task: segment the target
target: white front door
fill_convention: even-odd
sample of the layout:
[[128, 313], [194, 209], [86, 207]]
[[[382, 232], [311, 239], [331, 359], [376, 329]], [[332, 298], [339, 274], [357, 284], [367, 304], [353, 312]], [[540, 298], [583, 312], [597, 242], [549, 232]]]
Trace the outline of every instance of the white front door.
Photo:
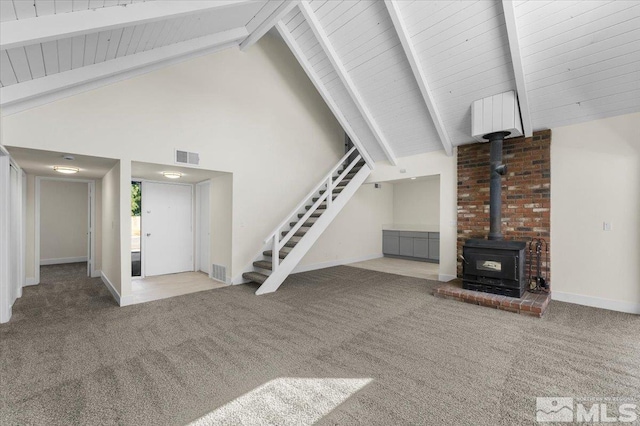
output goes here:
[[210, 186], [209, 181], [198, 185], [197, 199], [198, 211], [198, 224], [197, 233], [198, 255], [199, 259], [198, 266], [199, 270], [208, 274], [210, 273], [210, 252], [211, 236], [210, 231], [211, 225], [210, 202]]
[[183, 272], [193, 271], [193, 231], [192, 186], [188, 185], [142, 182], [142, 215], [141, 222], [144, 245], [143, 253], [144, 259], [144, 276], [151, 276]]

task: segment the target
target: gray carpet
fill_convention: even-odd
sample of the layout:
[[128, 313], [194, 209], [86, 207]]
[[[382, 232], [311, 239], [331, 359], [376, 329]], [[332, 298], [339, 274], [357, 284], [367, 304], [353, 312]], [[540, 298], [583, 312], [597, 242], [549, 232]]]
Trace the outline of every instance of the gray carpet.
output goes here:
[[256, 297], [251, 286], [228, 287], [119, 309], [99, 280], [86, 278], [84, 264], [44, 267], [41, 285], [25, 289], [23, 297], [15, 303], [13, 321], [0, 327], [0, 425], [63, 424], [183, 425], [208, 416], [225, 419], [224, 424], [242, 424], [242, 404], [235, 400], [281, 378], [372, 379], [318, 421], [322, 425], [344, 424], [454, 424], [493, 425], [532, 424], [535, 419], [535, 396], [640, 397], [640, 317], [554, 302], [542, 320], [433, 297], [430, 292], [435, 282], [343, 266], [291, 276], [275, 294]]

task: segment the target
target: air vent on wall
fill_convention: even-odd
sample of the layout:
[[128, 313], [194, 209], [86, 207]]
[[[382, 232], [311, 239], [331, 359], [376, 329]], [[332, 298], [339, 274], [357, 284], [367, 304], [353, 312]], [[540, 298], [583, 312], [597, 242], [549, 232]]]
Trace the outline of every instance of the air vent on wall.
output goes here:
[[210, 277], [216, 280], [220, 281], [224, 283], [227, 283], [226, 271], [226, 267], [222, 265], [212, 264], [211, 274]]
[[181, 150], [175, 150], [175, 162], [179, 164], [199, 165], [199, 155], [200, 154]]

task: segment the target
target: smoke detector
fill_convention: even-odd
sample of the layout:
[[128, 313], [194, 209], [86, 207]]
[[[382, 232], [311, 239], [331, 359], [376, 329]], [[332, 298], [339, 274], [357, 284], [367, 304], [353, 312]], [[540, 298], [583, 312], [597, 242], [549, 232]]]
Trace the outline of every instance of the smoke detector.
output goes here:
[[516, 137], [523, 136], [523, 133], [518, 102], [514, 91], [510, 91], [474, 101], [472, 104], [472, 134], [473, 138], [481, 142], [485, 142], [490, 140], [484, 136], [492, 133], [501, 132], [509, 132], [508, 137]]

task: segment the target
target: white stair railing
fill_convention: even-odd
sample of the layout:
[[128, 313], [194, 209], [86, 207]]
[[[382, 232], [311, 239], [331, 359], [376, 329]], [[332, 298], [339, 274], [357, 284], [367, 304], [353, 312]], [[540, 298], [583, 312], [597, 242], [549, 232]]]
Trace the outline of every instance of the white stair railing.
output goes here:
[[[363, 157], [359, 154], [349, 164], [334, 180], [334, 174], [344, 162], [348, 160], [349, 156], [356, 152], [356, 147], [352, 147], [344, 156], [322, 179], [302, 200], [294, 209], [269, 235], [264, 241], [265, 244], [271, 242], [272, 252], [272, 272], [276, 271], [280, 264], [280, 251], [326, 199], [328, 209], [333, 201], [333, 192], [336, 187], [350, 172]], [[281, 240], [280, 237], [282, 230], [298, 213], [324, 186], [325, 192], [316, 200], [303, 216], [287, 233]]]

